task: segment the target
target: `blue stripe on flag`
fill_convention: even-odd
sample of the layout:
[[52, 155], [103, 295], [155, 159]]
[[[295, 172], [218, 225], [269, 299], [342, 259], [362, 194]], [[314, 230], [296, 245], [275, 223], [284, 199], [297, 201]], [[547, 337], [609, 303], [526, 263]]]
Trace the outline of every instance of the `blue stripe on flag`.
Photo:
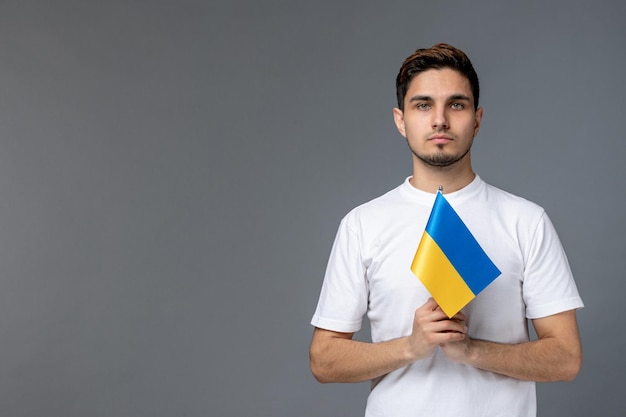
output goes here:
[[439, 191], [436, 198], [426, 229], [428, 233], [439, 246], [449, 260], [467, 284], [474, 294], [478, 294], [496, 278], [501, 273], [485, 253], [458, 215]]

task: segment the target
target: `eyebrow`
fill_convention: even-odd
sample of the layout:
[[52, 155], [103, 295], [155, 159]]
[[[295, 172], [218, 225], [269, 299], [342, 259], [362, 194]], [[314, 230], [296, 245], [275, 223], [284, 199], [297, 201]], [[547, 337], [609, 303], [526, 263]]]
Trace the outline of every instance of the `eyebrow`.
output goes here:
[[[432, 97], [425, 95], [417, 95], [410, 98], [409, 102], [420, 101], [433, 101]], [[470, 101], [470, 100], [469, 96], [462, 94], [454, 94], [450, 96], [449, 95], [448, 100], [461, 100]]]

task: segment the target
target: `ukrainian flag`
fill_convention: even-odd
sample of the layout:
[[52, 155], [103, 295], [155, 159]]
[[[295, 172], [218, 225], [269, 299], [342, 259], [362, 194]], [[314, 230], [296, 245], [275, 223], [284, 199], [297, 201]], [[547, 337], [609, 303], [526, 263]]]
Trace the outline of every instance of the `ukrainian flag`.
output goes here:
[[418, 247], [411, 266], [412, 272], [418, 277], [447, 316], [452, 317], [501, 274], [499, 270], [483, 250], [469, 230], [451, 206], [444, 197], [440, 190], [437, 194], [426, 228]]

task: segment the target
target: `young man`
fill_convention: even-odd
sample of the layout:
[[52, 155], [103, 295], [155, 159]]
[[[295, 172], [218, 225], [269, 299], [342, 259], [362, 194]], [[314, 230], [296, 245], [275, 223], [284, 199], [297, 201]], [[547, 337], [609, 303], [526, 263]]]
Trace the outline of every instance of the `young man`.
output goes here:
[[[372, 388], [367, 402], [366, 416], [455, 416], [536, 416], [535, 381], [573, 380], [581, 367], [582, 356], [575, 311], [583, 306], [560, 242], [548, 217], [541, 207], [489, 185], [474, 173], [471, 164], [471, 145], [481, 125], [483, 109], [478, 107], [479, 91], [478, 78], [470, 61], [463, 52], [449, 45], [439, 44], [427, 49], [419, 49], [405, 60], [396, 79], [398, 107], [392, 111], [398, 132], [406, 139], [413, 156], [413, 175], [397, 188], [353, 210], [342, 220], [330, 257], [318, 305], [312, 320], [315, 328], [310, 350], [311, 371], [319, 382], [354, 382], [372, 380]], [[437, 191], [441, 185], [447, 199], [502, 274], [453, 318], [448, 318], [411, 271], [410, 266], [427, 222]], [[353, 334], [359, 330], [365, 313], [370, 320], [372, 343], [353, 340]], [[527, 319], [531, 319], [539, 340], [529, 341]]]

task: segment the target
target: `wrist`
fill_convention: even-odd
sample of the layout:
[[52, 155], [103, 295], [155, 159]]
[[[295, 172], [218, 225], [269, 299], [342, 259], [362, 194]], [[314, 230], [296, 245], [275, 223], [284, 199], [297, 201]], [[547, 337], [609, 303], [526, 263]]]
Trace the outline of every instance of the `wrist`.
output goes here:
[[465, 357], [464, 364], [469, 365], [473, 365], [477, 363], [480, 356], [480, 341], [472, 339], [468, 337], [468, 341], [466, 347], [466, 353]]
[[432, 352], [432, 350], [425, 353], [423, 347], [416, 344], [414, 338], [407, 336], [403, 338], [404, 345], [403, 356], [404, 360], [408, 363], [412, 363], [418, 360], [423, 359], [429, 356]]
[[407, 363], [411, 363], [416, 360], [418, 359], [412, 342], [411, 341], [410, 337], [407, 336], [402, 338], [402, 343], [403, 341], [402, 348], [402, 354], [403, 360], [407, 362]]

